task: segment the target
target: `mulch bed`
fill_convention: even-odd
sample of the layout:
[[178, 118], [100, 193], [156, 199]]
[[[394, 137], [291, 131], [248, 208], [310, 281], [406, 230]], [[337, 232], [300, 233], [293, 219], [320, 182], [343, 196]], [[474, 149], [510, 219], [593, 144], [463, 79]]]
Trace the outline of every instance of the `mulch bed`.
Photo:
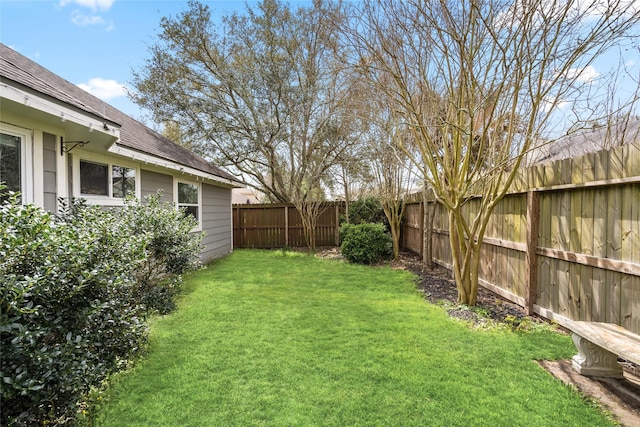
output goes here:
[[[450, 271], [438, 266], [431, 269], [426, 268], [419, 257], [411, 253], [402, 253], [399, 261], [393, 263], [392, 267], [406, 269], [414, 273], [418, 278], [417, 287], [431, 303], [445, 305], [450, 316], [478, 324], [490, 319], [497, 322], [517, 324], [527, 317], [521, 307], [484, 288], [480, 287], [477, 296], [476, 306], [482, 310], [482, 314], [464, 307], [457, 306], [457, 293], [455, 282]], [[531, 321], [540, 322], [544, 321], [536, 317], [531, 317]]]

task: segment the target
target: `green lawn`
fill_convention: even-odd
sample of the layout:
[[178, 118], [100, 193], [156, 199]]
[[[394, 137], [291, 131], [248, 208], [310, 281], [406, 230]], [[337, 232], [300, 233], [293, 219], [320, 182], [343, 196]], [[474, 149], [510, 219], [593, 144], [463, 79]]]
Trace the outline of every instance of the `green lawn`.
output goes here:
[[356, 266], [295, 253], [242, 250], [186, 278], [187, 291], [175, 313], [154, 321], [148, 357], [112, 384], [108, 402], [99, 410], [99, 426], [528, 426], [599, 426], [611, 424], [600, 410], [544, 371], [533, 360], [567, 358], [575, 351], [569, 337], [546, 331], [524, 333], [473, 330], [446, 315], [443, 309], [429, 304], [416, 292], [412, 274], [384, 267]]

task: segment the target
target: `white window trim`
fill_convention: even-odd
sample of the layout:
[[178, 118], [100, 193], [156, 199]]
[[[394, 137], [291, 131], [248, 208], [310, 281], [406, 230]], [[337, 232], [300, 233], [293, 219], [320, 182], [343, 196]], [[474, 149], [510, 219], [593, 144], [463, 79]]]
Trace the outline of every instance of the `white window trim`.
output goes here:
[[173, 183], [174, 204], [178, 210], [179, 206], [178, 195], [179, 197], [178, 188], [178, 183], [182, 183], [187, 184], [196, 185], [198, 190], [198, 219], [197, 217], [198, 224], [191, 231], [202, 231], [202, 187], [201, 182], [181, 179], [174, 177]]
[[[21, 186], [22, 204], [35, 203], [35, 198], [36, 190], [34, 187], [35, 182], [38, 182], [37, 178], [40, 177], [40, 183], [43, 183], [43, 172], [41, 167], [39, 170], [34, 167], [34, 145], [33, 132], [30, 130], [3, 123], [0, 123], [0, 132], [6, 134], [22, 138], [21, 147]], [[39, 192], [43, 192], [42, 187]]]
[[[105, 206], [124, 206], [125, 202], [124, 198], [113, 197], [112, 167], [115, 165], [135, 169], [136, 179], [135, 197], [139, 200], [141, 199], [141, 171], [138, 163], [123, 160], [115, 159], [106, 156], [102, 156], [91, 153], [81, 153], [79, 154], [74, 154], [72, 160], [73, 164], [72, 168], [73, 178], [73, 197], [85, 199], [89, 204], [93, 204]], [[108, 187], [109, 195], [89, 195], [81, 193], [80, 174], [80, 160], [88, 162], [98, 163], [107, 165], [108, 175]]]

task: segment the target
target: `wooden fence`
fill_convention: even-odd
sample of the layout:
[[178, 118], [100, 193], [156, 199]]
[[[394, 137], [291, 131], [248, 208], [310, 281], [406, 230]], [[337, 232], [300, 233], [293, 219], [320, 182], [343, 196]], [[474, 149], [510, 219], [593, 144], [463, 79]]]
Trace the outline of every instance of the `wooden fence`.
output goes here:
[[[569, 319], [616, 323], [640, 335], [640, 142], [528, 169], [514, 182], [511, 192], [496, 208], [491, 217], [484, 240], [480, 274], [481, 285], [542, 316], [563, 323]], [[442, 206], [436, 206], [432, 237], [434, 262], [451, 268], [448, 218]], [[403, 230], [403, 247], [418, 254], [422, 252], [422, 228], [424, 208], [421, 202], [408, 204]], [[477, 211], [479, 202], [471, 200], [465, 207], [467, 216]]]
[[[281, 204], [268, 204], [248, 205], [233, 205], [234, 248], [267, 248], [302, 247], [306, 246], [301, 218], [299, 213], [293, 205]], [[339, 241], [339, 216], [341, 209], [341, 203], [328, 203], [318, 219], [315, 235], [317, 246], [337, 246]]]

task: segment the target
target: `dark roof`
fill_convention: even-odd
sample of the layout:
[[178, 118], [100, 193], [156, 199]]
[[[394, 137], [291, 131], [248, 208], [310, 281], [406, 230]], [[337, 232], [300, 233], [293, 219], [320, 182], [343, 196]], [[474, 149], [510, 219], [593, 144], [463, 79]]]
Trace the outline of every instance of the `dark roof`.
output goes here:
[[239, 182], [234, 176], [211, 164], [187, 149], [179, 145], [70, 82], [53, 73], [0, 42], [0, 76], [17, 83], [98, 118], [120, 126], [120, 139], [117, 144], [127, 148], [151, 155], [202, 171], [235, 182]]
[[534, 164], [541, 164], [580, 156], [588, 153], [600, 151], [621, 145], [633, 143], [640, 140], [640, 118], [636, 117], [628, 117], [622, 119], [617, 123], [601, 126], [596, 126], [558, 139], [550, 143], [542, 143], [540, 147], [536, 149], [533, 160]]

